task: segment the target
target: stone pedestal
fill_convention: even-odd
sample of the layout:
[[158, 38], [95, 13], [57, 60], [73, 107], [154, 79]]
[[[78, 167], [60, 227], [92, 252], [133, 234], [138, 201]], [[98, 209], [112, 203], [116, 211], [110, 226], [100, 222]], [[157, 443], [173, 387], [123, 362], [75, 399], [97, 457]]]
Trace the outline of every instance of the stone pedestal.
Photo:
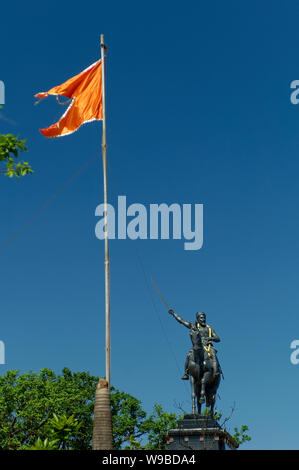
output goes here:
[[207, 415], [190, 414], [184, 416], [183, 420], [178, 422], [178, 428], [169, 430], [167, 434], [167, 444], [169, 450], [217, 450], [236, 449], [239, 445], [228, 432], [221, 428], [217, 421]]

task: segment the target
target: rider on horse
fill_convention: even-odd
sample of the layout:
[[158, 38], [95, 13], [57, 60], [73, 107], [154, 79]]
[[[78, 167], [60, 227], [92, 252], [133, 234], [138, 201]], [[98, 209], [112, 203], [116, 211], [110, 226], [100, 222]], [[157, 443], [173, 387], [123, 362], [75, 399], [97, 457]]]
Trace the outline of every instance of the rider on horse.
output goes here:
[[[201, 312], [196, 313], [196, 322], [189, 322], [185, 321], [171, 309], [169, 309], [169, 313], [180, 323], [190, 329], [190, 334], [192, 342], [194, 333], [199, 336], [203, 347], [205, 352], [205, 356], [210, 359], [211, 368], [215, 377], [222, 373], [218, 359], [216, 354], [217, 350], [213, 347], [212, 342], [219, 342], [220, 339], [213, 329], [208, 325], [206, 323], [206, 317], [205, 313]], [[193, 354], [194, 348], [192, 347], [187, 354], [185, 365], [185, 372], [181, 380], [189, 380], [189, 361]]]

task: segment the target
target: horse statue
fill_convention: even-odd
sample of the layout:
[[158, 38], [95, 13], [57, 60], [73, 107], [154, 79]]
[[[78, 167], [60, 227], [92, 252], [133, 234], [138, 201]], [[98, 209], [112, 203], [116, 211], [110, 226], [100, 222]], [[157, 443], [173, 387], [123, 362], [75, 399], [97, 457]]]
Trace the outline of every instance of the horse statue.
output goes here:
[[198, 413], [201, 414], [201, 405], [206, 401], [206, 407], [210, 407], [211, 415], [213, 416], [215, 402], [217, 390], [219, 386], [222, 372], [212, 342], [219, 342], [220, 338], [210, 326], [206, 324], [206, 316], [204, 312], [197, 312], [195, 322], [186, 321], [171, 309], [169, 309], [169, 313], [180, 323], [189, 329], [190, 336], [193, 347], [188, 353], [185, 363], [185, 373], [182, 379], [187, 380], [190, 378], [192, 394], [192, 413], [195, 414], [196, 410], [196, 400]]
[[206, 402], [206, 408], [210, 407], [210, 415], [213, 416], [217, 390], [219, 386], [221, 378], [220, 373], [216, 373], [212, 363], [212, 358], [208, 351], [208, 341], [198, 333], [195, 328], [190, 328], [190, 335], [193, 346], [189, 356], [189, 362], [188, 367], [189, 371], [192, 396], [192, 414], [196, 414], [196, 407], [198, 414], [201, 414], [201, 405]]

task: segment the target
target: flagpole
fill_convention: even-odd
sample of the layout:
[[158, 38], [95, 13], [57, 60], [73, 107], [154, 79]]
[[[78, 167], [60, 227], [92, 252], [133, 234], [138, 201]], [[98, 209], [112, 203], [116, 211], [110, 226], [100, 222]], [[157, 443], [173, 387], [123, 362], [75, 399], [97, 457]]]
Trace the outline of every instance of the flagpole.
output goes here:
[[108, 389], [110, 388], [111, 366], [111, 344], [110, 321], [110, 265], [109, 258], [108, 235], [108, 208], [107, 171], [107, 155], [106, 132], [106, 113], [105, 90], [105, 49], [104, 36], [102, 33], [100, 38], [101, 52], [102, 74], [102, 107], [103, 111], [102, 130], [102, 148], [103, 170], [104, 196], [105, 224], [105, 243], [104, 247], [105, 253], [105, 331], [106, 335], [105, 344], [106, 379], [108, 383]]

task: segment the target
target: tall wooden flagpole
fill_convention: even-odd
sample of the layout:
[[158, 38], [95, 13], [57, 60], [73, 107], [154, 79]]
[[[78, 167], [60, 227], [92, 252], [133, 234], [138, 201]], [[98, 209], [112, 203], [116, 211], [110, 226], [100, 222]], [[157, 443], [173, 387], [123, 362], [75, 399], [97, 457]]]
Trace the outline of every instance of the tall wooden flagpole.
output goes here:
[[110, 265], [109, 258], [108, 235], [108, 208], [107, 171], [107, 156], [106, 133], [106, 113], [105, 90], [105, 50], [104, 35], [101, 33], [101, 50], [102, 72], [102, 105], [103, 109], [102, 134], [102, 156], [103, 162], [104, 196], [105, 224], [105, 244], [104, 248], [105, 250], [105, 328], [106, 334], [105, 347], [106, 379], [108, 383], [108, 389], [110, 388], [111, 368], [111, 344], [110, 321]]
[[111, 450], [113, 446], [112, 421], [110, 394], [111, 363], [110, 326], [110, 271], [109, 260], [108, 237], [108, 209], [107, 172], [106, 126], [106, 114], [105, 91], [105, 52], [104, 35], [101, 34], [101, 38], [100, 42], [101, 48], [102, 78], [102, 107], [103, 111], [102, 128], [102, 148], [103, 168], [104, 190], [105, 229], [105, 243], [104, 247], [105, 251], [105, 330], [106, 334], [105, 349], [106, 373], [106, 379], [100, 379], [96, 390], [95, 397], [92, 448], [94, 450]]

